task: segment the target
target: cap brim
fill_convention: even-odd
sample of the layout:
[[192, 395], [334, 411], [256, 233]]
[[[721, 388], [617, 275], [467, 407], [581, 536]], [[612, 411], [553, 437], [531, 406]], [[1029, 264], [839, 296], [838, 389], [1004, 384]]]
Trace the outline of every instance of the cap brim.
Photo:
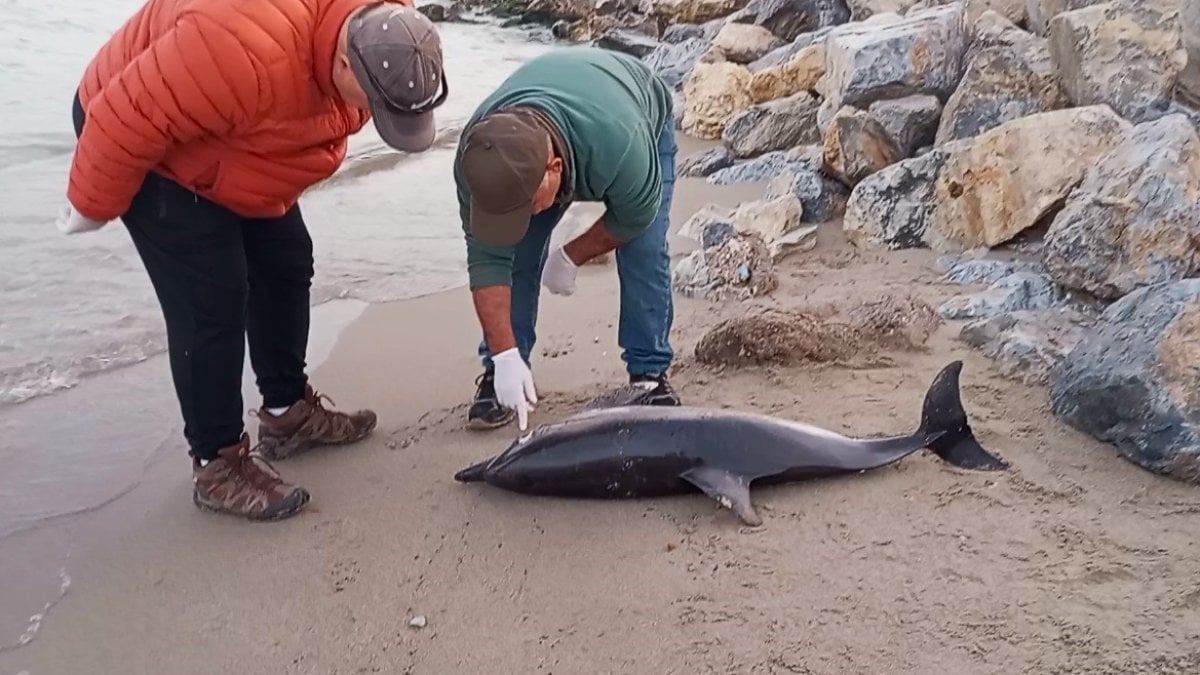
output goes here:
[[421, 152], [431, 148], [436, 137], [436, 125], [432, 111], [416, 114], [402, 113], [392, 110], [383, 103], [372, 101], [372, 116], [376, 130], [386, 144], [395, 149], [406, 152]]
[[474, 238], [484, 244], [494, 246], [512, 246], [519, 242], [524, 236], [528, 228], [532, 210], [532, 204], [526, 204], [510, 212], [498, 214], [487, 213], [480, 209], [475, 200], [471, 199], [470, 229]]

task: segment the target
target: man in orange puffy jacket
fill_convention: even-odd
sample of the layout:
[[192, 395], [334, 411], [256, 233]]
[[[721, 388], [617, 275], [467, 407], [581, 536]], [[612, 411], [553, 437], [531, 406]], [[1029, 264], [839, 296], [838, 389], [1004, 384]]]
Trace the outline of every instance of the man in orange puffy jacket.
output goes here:
[[[406, 0], [382, 2], [370, 0], [149, 0], [98, 52], [83, 76], [73, 107], [78, 144], [69, 176], [69, 207], [57, 223], [66, 233], [93, 230], [116, 218], [122, 219], [147, 270], [165, 317], [171, 370], [193, 462], [193, 500], [199, 507], [255, 519], [276, 519], [293, 515], [308, 503], [309, 492], [284, 481], [270, 464], [314, 445], [351, 443], [367, 436], [377, 423], [373, 411], [339, 412], [329, 409], [307, 382], [305, 363], [313, 270], [312, 243], [297, 203], [302, 191], [334, 173], [345, 157], [348, 137], [372, 119], [382, 139], [396, 149], [418, 153], [434, 141], [433, 112], [447, 97], [440, 40], [432, 24]], [[241, 378], [246, 338], [262, 399], [258, 442], [253, 453], [242, 419]]]

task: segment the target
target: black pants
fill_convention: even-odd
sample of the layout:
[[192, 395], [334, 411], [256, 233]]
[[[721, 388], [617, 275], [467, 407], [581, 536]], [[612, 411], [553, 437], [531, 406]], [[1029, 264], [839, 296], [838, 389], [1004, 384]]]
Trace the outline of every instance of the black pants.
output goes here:
[[[236, 443], [244, 431], [241, 385], [246, 340], [249, 344], [251, 361], [265, 407], [285, 407], [303, 398], [306, 382], [305, 357], [310, 321], [310, 287], [313, 274], [313, 247], [298, 205], [278, 219], [246, 219], [158, 174], [150, 171], [122, 219], [143, 262], [160, 303], [166, 325], [171, 373], [185, 425], [184, 432], [194, 458], [214, 459], [219, 448]], [[85, 116], [77, 94], [73, 112], [76, 135], [82, 132]]]

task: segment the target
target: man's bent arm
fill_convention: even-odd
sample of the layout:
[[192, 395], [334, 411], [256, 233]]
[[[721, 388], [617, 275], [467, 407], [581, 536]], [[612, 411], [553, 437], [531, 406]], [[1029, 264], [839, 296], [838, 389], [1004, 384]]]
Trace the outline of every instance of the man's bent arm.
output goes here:
[[604, 218], [602, 215], [590, 228], [563, 247], [565, 253], [577, 267], [594, 258], [609, 252], [620, 246], [622, 242], [610, 234], [604, 224]]
[[472, 290], [473, 301], [489, 352], [493, 356], [513, 348], [516, 344], [511, 321], [511, 287], [507, 285], [490, 285]]

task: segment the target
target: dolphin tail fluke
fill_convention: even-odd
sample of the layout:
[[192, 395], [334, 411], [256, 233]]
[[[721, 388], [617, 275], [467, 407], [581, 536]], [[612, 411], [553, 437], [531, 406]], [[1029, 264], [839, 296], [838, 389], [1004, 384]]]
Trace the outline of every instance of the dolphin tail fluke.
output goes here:
[[941, 370], [932, 383], [925, 397], [919, 433], [945, 432], [927, 446], [943, 460], [961, 468], [977, 470], [1000, 470], [1008, 468], [1008, 463], [983, 448], [977, 441], [970, 427], [960, 396], [959, 376], [963, 365], [961, 361], [954, 361]]
[[488, 459], [465, 468], [457, 472], [454, 476], [455, 480], [461, 482], [483, 482], [487, 467], [491, 464], [492, 459]]

